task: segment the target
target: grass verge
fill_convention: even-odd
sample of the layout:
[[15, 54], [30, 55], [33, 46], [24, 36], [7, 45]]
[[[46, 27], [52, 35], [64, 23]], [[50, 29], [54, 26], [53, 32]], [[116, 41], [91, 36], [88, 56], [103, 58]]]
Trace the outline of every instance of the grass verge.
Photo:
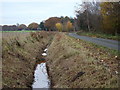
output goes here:
[[96, 46], [83, 41], [79, 39], [77, 39], [70, 37], [63, 33], [58, 33], [60, 34], [56, 34], [53, 40], [53, 41], [48, 49], [47, 64], [49, 68], [49, 73], [52, 83], [52, 88], [118, 88], [118, 73], [115, 72], [118, 72], [118, 64], [119, 58], [117, 53], [111, 54], [113, 53], [109, 52], [105, 49], [96, 47]]
[[76, 34], [80, 35], [87, 36], [95, 38], [102, 38], [107, 39], [116, 40], [120, 41], [120, 36], [118, 35], [114, 35], [101, 33], [89, 32], [79, 32]]

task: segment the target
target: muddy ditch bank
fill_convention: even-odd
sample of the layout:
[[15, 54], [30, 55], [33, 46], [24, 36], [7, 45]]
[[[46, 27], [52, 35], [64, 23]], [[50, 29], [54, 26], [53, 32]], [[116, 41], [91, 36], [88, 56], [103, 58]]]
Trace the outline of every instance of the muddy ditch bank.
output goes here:
[[56, 34], [53, 40], [48, 49], [48, 53], [46, 58], [47, 62], [48, 70], [49, 77], [51, 81], [51, 88], [118, 88], [118, 79], [119, 81], [118, 75], [119, 74], [115, 72], [118, 72], [118, 58], [107, 51], [104, 50], [93, 46], [93, 45], [86, 43], [79, 39], [77, 39], [70, 37], [63, 33], [60, 33]]
[[32, 86], [34, 79], [34, 71], [36, 68], [36, 66], [42, 57], [42, 55], [41, 55], [46, 46], [50, 44], [55, 33], [53, 32], [31, 32], [33, 33], [27, 32], [3, 32], [2, 43], [2, 84], [3, 88], [32, 88]]
[[[32, 90], [32, 86], [34, 83], [35, 79], [34, 75], [37, 68], [41, 67], [46, 66], [47, 71], [48, 73], [48, 77], [50, 81], [50, 88], [117, 88], [118, 86], [118, 73], [116, 73], [118, 65], [118, 62], [117, 57], [106, 51], [93, 46], [78, 39], [72, 38], [68, 36], [64, 33], [41, 32], [37, 33], [17, 33], [17, 36], [15, 35], [16, 33], [4, 33], [3, 40], [2, 45], [3, 43], [3, 54], [2, 58], [3, 64], [3, 70], [2, 74], [3, 78], [3, 88], [31, 88]], [[43, 53], [47, 50], [45, 50], [46, 46], [48, 50], [47, 54]], [[45, 57], [42, 56], [45, 55]], [[96, 52], [97, 49], [97, 54]], [[43, 64], [42, 66], [40, 65]]]

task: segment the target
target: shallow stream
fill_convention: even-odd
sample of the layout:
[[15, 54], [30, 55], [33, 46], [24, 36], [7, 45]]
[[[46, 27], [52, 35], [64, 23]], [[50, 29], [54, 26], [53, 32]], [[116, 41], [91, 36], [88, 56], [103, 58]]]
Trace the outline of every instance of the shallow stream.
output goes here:
[[[33, 90], [35, 88], [49, 88], [50, 86], [50, 80], [48, 79], [48, 75], [46, 66], [46, 62], [45, 61], [41, 62], [43, 63], [37, 64], [34, 74], [34, 78], [35, 76], [34, 81], [32, 86]], [[42, 55], [43, 57], [47, 56], [47, 48], [46, 50], [45, 48], [44, 53], [42, 53]]]

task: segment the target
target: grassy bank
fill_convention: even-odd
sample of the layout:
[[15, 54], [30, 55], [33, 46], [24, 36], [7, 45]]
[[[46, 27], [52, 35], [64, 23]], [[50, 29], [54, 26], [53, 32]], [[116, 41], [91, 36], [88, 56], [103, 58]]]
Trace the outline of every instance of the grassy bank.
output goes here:
[[116, 72], [118, 72], [118, 59], [119, 61], [118, 54], [116, 53], [112, 53], [107, 51], [107, 49], [99, 48], [93, 45], [78, 39], [73, 38], [68, 36], [63, 33], [58, 33], [60, 34], [56, 34], [54, 38], [52, 43], [48, 49], [47, 63], [49, 71], [49, 75], [51, 79], [52, 83], [52, 88], [117, 88], [118, 86], [118, 76]]
[[2, 35], [2, 64], [2, 77], [3, 81], [2, 82], [3, 88], [31, 88], [31, 86], [33, 82], [33, 77], [36, 61], [37, 61], [41, 58], [41, 54], [43, 50], [46, 46], [47, 45], [51, 42], [53, 35], [53, 33], [47, 32], [3, 32]]
[[120, 36], [118, 35], [114, 35], [101, 33], [89, 32], [78, 32], [77, 34], [79, 35], [92, 37], [95, 38], [101, 38], [115, 40], [119, 40], [120, 42]]
[[3, 53], [2, 57], [3, 67], [2, 65], [3, 70], [2, 72], [3, 80], [2, 84], [4, 88], [31, 88], [31, 86], [33, 82], [33, 76], [36, 63], [39, 63], [40, 59], [41, 58], [42, 58], [41, 54], [46, 46], [49, 44], [48, 50], [48, 54], [46, 58], [47, 66], [49, 77], [51, 81], [51, 87], [54, 88], [117, 88], [118, 86], [118, 62], [120, 59], [118, 56], [118, 52], [105, 48], [97, 46], [91, 43], [85, 42], [79, 39], [77, 39], [70, 37], [64, 33], [60, 32], [56, 33], [52, 32], [3, 32], [2, 43], [2, 53]]

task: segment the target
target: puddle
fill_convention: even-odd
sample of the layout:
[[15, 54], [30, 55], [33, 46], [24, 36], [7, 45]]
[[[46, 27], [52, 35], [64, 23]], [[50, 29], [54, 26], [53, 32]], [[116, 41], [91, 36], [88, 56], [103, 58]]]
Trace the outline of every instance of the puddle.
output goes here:
[[[34, 78], [35, 76], [34, 81], [32, 86], [33, 90], [35, 88], [49, 88], [50, 86], [50, 80], [48, 79], [48, 75], [47, 71], [46, 64], [45, 60], [43, 61], [39, 64], [38, 64], [34, 73]], [[47, 56], [47, 53], [44, 53], [41, 55], [46, 56]], [[48, 50], [46, 49], [43, 51], [45, 52]]]
[[35, 78], [34, 77], [34, 82], [32, 86], [34, 88], [49, 88], [50, 86], [50, 81], [49, 81], [46, 67], [46, 63], [40, 63], [42, 64], [38, 64], [36, 68], [34, 76]]

